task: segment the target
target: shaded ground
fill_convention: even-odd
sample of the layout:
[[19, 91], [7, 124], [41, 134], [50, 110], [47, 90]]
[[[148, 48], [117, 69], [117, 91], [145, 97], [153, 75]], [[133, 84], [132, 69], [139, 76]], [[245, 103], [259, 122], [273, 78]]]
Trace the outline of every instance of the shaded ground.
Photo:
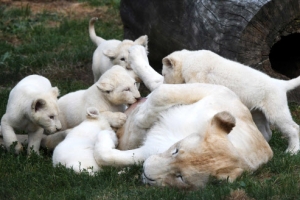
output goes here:
[[[122, 29], [122, 24], [120, 18], [119, 13], [109, 7], [110, 5], [101, 4], [101, 6], [92, 6], [86, 2], [79, 3], [78, 1], [60, 1], [44, 0], [22, 1], [0, 0], [0, 6], [5, 6], [10, 9], [16, 8], [23, 9], [29, 8], [30, 12], [30, 23], [44, 23], [42, 22], [36, 22], [35, 17], [39, 16], [40, 14], [47, 13], [54, 16], [59, 16], [59, 18], [71, 20], [81, 19], [88, 19], [92, 17], [98, 17], [100, 22], [107, 22], [113, 24]], [[50, 79], [61, 80], [65, 80], [67, 81], [75, 79], [84, 83], [88, 83], [89, 85], [93, 82], [92, 78], [91, 64], [92, 52], [85, 59], [73, 64], [70, 63], [66, 64], [61, 61], [54, 58], [50, 64], [40, 69], [34, 69], [29, 66], [24, 67], [17, 73], [10, 73], [14, 69], [10, 66], [2, 69], [2, 73], [7, 75], [0, 81], [0, 85], [5, 86], [10, 84], [14, 85], [18, 79], [19, 80], [25, 76], [34, 73], [43, 75]], [[16, 34], [8, 34], [0, 31], [0, 40], [5, 41], [16, 47], [22, 44], [23, 38], [18, 37]], [[59, 26], [62, 20], [52, 20], [49, 18], [45, 24], [42, 25], [50, 28]], [[5, 26], [9, 27], [12, 22], [14, 22], [14, 19], [3, 20]], [[83, 39], [89, 39], [87, 28], [86, 29], [86, 34]], [[91, 50], [97, 47], [90, 43]], [[65, 48], [64, 44], [59, 50], [60, 51]], [[0, 52], [0, 58], [3, 57]], [[85, 27], [89, 27], [87, 23]], [[63, 65], [66, 67], [61, 67]]]
[[29, 5], [33, 14], [41, 13], [45, 11], [53, 12], [64, 15], [64, 16], [72, 18], [80, 18], [90, 16], [96, 16], [101, 18], [104, 19], [106, 15], [104, 14], [107, 12], [108, 8], [107, 6], [103, 6], [95, 8], [88, 5], [88, 3], [84, 2], [85, 3], [80, 3], [76, 1], [63, 1], [43, 0], [21, 1], [4, 0], [0, 0], [0, 4], [3, 5], [20, 8]]

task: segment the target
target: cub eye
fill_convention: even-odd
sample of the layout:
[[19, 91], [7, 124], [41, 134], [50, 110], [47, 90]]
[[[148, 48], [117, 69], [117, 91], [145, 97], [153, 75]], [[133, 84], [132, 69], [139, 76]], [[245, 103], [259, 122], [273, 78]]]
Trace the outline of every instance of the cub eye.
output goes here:
[[104, 91], [108, 94], [112, 91]]
[[54, 116], [52, 115], [48, 117], [53, 120], [54, 118]]
[[177, 154], [179, 150], [177, 147], [174, 152], [171, 154], [173, 155]]
[[123, 57], [119, 60], [124, 61], [125, 61], [125, 58]]

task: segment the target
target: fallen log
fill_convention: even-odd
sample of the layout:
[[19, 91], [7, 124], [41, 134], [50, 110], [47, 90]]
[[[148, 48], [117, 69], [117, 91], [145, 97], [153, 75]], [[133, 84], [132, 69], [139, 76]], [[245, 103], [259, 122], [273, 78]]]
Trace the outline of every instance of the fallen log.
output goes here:
[[[187, 49], [191, 50], [206, 49], [211, 50], [227, 58], [243, 63], [268, 74], [272, 77], [283, 79], [289, 79], [300, 75], [300, 56], [299, 52], [300, 40], [300, 0], [294, 0], [191, 0], [121, 0], [120, 12], [124, 27], [124, 38], [129, 39], [135, 39], [141, 35], [145, 34], [149, 36], [149, 57], [150, 63], [157, 71], [161, 71], [161, 59], [176, 50]], [[289, 100], [300, 102], [300, 88], [292, 91]]]

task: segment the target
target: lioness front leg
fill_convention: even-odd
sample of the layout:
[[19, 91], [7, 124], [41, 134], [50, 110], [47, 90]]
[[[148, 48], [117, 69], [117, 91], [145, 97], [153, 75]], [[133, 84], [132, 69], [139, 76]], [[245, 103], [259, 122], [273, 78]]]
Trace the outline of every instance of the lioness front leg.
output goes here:
[[145, 155], [142, 148], [131, 150], [122, 151], [117, 149], [116, 148], [118, 141], [118, 140], [114, 132], [110, 130], [105, 130], [100, 132], [99, 132], [94, 148], [94, 157], [96, 161], [99, 166], [126, 166], [135, 164], [139, 164], [141, 162], [145, 160]]
[[137, 118], [136, 122], [139, 127], [146, 129], [151, 127], [153, 123], [158, 119], [159, 113], [173, 106], [178, 105], [184, 104], [186, 105], [194, 103], [209, 95], [216, 94], [221, 92], [225, 94], [230, 93], [234, 93], [227, 88], [223, 86], [207, 84], [199, 83], [195, 83], [191, 84], [163, 84], [155, 90], [147, 97], [147, 101], [141, 106], [137, 114]]
[[67, 130], [60, 131], [50, 135], [47, 135], [43, 134], [43, 137], [41, 141], [41, 146], [48, 149], [53, 150], [60, 142], [64, 140], [67, 135], [72, 129], [65, 129]]
[[132, 69], [138, 76], [143, 82], [150, 91], [152, 91], [162, 84], [164, 79], [163, 76], [156, 72], [149, 64], [149, 63], [146, 51], [144, 47], [140, 45], [135, 45], [129, 48], [129, 55], [128, 59], [131, 67]]
[[4, 144], [8, 150], [14, 142], [18, 142], [17, 143], [14, 149], [15, 149], [15, 153], [18, 154], [23, 150], [23, 146], [22, 145], [18, 140], [14, 130], [12, 126], [8, 123], [6, 114], [4, 114], [1, 120], [1, 128]]

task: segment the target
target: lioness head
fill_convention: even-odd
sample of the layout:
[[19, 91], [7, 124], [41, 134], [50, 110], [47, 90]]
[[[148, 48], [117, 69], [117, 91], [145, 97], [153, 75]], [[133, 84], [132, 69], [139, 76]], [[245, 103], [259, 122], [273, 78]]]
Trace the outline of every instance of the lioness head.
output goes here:
[[182, 76], [182, 60], [183, 60], [185, 55], [189, 53], [190, 52], [186, 50], [182, 50], [180, 51], [176, 51], [174, 52], [162, 59], [163, 66], [162, 69], [162, 74], [164, 78], [164, 83], [171, 84], [181, 84], [186, 82]]
[[152, 185], [167, 186], [171, 186], [186, 189], [193, 189], [205, 186], [209, 176], [214, 176], [221, 179], [228, 179], [230, 182], [234, 180], [243, 172], [244, 162], [239, 156], [239, 154], [227, 137], [227, 134], [232, 130], [235, 125], [235, 119], [229, 112], [220, 112], [215, 115], [206, 129], [204, 134], [200, 134], [196, 133], [191, 135], [176, 143], [165, 152], [161, 154], [151, 156], [145, 161], [143, 178], [144, 182]]
[[137, 88], [135, 79], [130, 76], [126, 69], [118, 65], [115, 65], [110, 69], [103, 74], [100, 78], [96, 84], [98, 89], [99, 89], [105, 98], [110, 102], [115, 105], [127, 104], [131, 104], [136, 103], [137, 99], [141, 97], [139, 92]]
[[120, 43], [116, 49], [111, 50], [108, 49], [103, 51], [103, 54], [110, 58], [110, 59], [114, 65], [119, 65], [123, 67], [128, 70], [131, 76], [138, 81], [140, 81], [138, 76], [133, 72], [128, 61], [128, 57], [129, 53], [128, 50], [131, 46], [136, 45], [141, 45], [145, 47], [146, 51], [147, 51], [148, 38], [146, 35], [140, 37], [134, 41], [130, 40], [124, 40]]
[[59, 94], [58, 88], [57, 87], [53, 87], [50, 91], [46, 93], [40, 94], [40, 97], [39, 97], [34, 100], [33, 101], [31, 105], [31, 112], [33, 119], [37, 125], [41, 126], [45, 131], [45, 133], [53, 133], [61, 129], [61, 124], [58, 118], [59, 109], [57, 103], [57, 97]]

